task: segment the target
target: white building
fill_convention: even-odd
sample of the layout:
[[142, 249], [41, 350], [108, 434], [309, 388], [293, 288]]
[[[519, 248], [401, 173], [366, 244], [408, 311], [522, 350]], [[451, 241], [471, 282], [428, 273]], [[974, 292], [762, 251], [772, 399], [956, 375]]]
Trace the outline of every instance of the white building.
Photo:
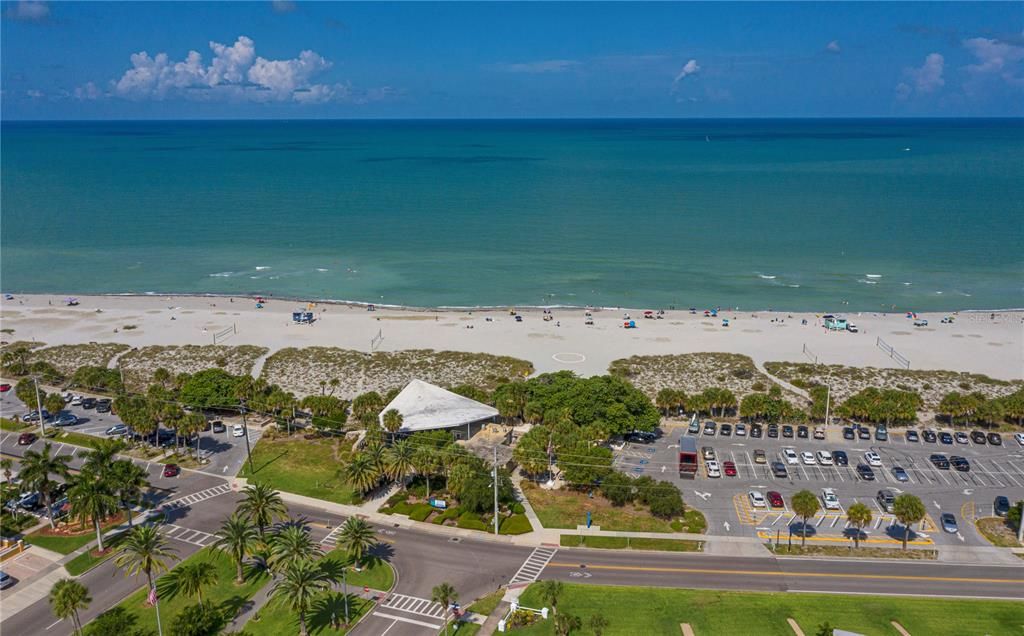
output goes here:
[[382, 428], [385, 413], [393, 408], [402, 414], [402, 425], [398, 433], [410, 434], [421, 431], [440, 429], [452, 429], [456, 439], [468, 439], [485, 424], [492, 421], [498, 414], [497, 409], [420, 380], [412, 380], [381, 412], [379, 419]]

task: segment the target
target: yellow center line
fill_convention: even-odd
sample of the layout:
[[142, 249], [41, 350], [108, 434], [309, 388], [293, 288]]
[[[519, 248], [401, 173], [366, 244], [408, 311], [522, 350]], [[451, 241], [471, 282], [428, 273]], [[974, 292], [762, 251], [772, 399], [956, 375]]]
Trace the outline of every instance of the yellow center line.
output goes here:
[[[1017, 579], [972, 578], [964, 577], [943, 577], [904, 575], [884, 575], [822, 572], [799, 572], [689, 568], [603, 565], [587, 564], [585, 568], [587, 571], [598, 570], [706, 574], [731, 574], [753, 576], [821, 577], [822, 578], [840, 578], [886, 580], [928, 581], [943, 582], [963, 582], [1024, 585], [1024, 581]], [[580, 563], [550, 562], [547, 567], [571, 568], [580, 569]]]

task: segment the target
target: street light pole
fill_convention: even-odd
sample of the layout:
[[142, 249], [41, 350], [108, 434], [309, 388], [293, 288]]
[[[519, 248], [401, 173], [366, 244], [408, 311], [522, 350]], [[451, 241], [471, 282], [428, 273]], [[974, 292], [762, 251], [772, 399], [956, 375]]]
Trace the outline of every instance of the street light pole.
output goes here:
[[251, 451], [247, 427], [246, 410], [246, 400], [242, 397], [240, 400], [241, 408], [241, 412], [243, 420], [243, 429], [245, 440], [248, 464], [249, 464], [250, 475], [254, 474], [251, 456]]
[[827, 379], [827, 396], [826, 401], [825, 422], [825, 426], [828, 426], [829, 422], [830, 397], [831, 381], [832, 371], [830, 367], [829, 373]]
[[494, 492], [494, 534], [499, 535], [499, 521], [498, 498], [498, 477], [497, 454], [497, 446], [493, 448], [494, 454], [493, 470]]
[[33, 379], [37, 404], [37, 415], [39, 419], [41, 431], [41, 437], [45, 438], [46, 433], [44, 419], [42, 412], [42, 408], [37, 376], [33, 376]]

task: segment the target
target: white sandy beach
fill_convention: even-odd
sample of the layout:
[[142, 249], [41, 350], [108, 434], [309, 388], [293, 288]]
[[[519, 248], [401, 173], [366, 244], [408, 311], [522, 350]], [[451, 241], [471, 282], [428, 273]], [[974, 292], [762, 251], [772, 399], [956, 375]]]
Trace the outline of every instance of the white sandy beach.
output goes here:
[[[821, 327], [820, 314], [722, 311], [717, 319], [683, 310], [667, 311], [663, 319], [643, 319], [643, 310], [594, 310], [594, 325], [585, 325], [583, 309], [553, 309], [553, 321], [546, 322], [540, 309], [521, 311], [523, 322], [516, 322], [508, 311], [434, 311], [379, 308], [371, 313], [365, 307], [319, 304], [312, 308], [318, 318], [313, 325], [291, 325], [291, 313], [306, 305], [273, 298], [260, 310], [250, 298], [175, 296], [81, 296], [77, 307], [64, 307], [63, 296], [21, 295], [2, 303], [0, 315], [5, 341], [34, 340], [50, 345], [113, 341], [133, 346], [213, 344], [213, 333], [232, 327], [238, 331], [217, 342], [228, 345], [250, 344], [268, 347], [272, 352], [285, 347], [332, 346], [368, 352], [377, 333], [384, 336], [376, 350], [436, 349], [509, 355], [531, 361], [538, 372], [569, 369], [583, 375], [603, 374], [612, 360], [635, 355], [655, 355], [713, 351], [746, 354], [759, 364], [768, 361], [809, 361], [805, 345], [822, 363], [882, 367], [898, 367], [875, 343], [879, 336], [910, 361], [911, 369], [940, 369], [981, 373], [1000, 379], [1024, 379], [1024, 312], [958, 313], [953, 324], [940, 323], [945, 314], [918, 314], [931, 324], [917, 328], [902, 314], [851, 313], [845, 316], [859, 327], [860, 333], [828, 332]], [[636, 322], [637, 329], [623, 329], [623, 315], [628, 313]], [[722, 327], [722, 318], [729, 318], [730, 326]]]

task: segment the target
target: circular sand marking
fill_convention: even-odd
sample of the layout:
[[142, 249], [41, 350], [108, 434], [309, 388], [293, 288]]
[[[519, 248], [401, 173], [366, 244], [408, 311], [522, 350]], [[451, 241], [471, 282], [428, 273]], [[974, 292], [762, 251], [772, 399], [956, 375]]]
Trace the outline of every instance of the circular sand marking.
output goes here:
[[585, 355], [579, 353], [569, 352], [560, 352], [552, 355], [552, 359], [564, 364], [576, 364], [584, 362], [586, 359]]

